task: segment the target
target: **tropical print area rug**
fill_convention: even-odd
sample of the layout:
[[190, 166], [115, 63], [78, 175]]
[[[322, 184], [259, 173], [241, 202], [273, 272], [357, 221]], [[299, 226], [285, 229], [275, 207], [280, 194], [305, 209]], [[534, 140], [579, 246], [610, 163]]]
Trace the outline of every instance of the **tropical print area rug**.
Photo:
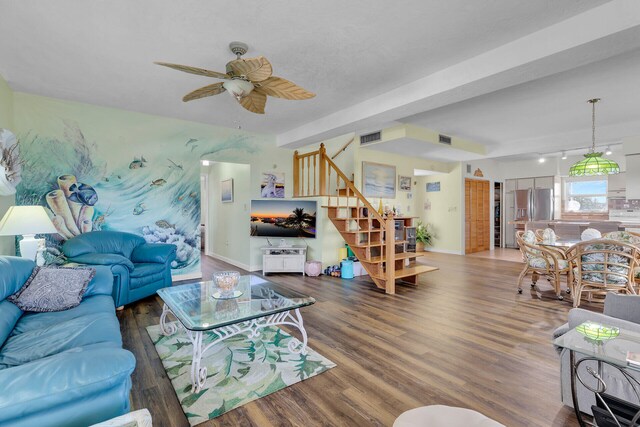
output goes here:
[[[190, 374], [192, 355], [192, 346], [184, 330], [180, 329], [174, 335], [167, 337], [162, 334], [158, 325], [146, 327], [189, 422], [193, 426], [219, 416], [242, 405], [319, 374], [336, 366], [333, 362], [307, 347], [307, 355], [295, 354], [288, 350], [289, 340], [299, 341], [276, 326], [262, 329], [260, 335], [254, 338], [249, 338], [247, 333], [229, 338], [213, 346], [203, 355], [202, 366], [207, 366], [207, 381], [203, 389], [197, 393], [192, 393]], [[203, 342], [211, 342], [216, 336], [211, 333], [204, 336]]]

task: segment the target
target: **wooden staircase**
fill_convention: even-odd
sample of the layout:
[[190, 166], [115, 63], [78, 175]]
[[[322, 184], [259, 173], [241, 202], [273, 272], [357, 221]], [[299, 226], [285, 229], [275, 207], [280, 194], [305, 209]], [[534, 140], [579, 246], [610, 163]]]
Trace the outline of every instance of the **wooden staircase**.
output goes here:
[[412, 252], [396, 251], [396, 246], [402, 247], [404, 242], [395, 240], [395, 225], [394, 218], [383, 218], [359, 191], [351, 180], [340, 170], [326, 153], [325, 147], [322, 143], [319, 150], [301, 155], [295, 150], [293, 159], [294, 189], [294, 197], [326, 197], [326, 203], [327, 215], [354, 253], [377, 287], [384, 289], [386, 293], [394, 294], [397, 279], [416, 284], [418, 275], [436, 270], [437, 268], [424, 265], [418, 265], [415, 260], [423, 255]]

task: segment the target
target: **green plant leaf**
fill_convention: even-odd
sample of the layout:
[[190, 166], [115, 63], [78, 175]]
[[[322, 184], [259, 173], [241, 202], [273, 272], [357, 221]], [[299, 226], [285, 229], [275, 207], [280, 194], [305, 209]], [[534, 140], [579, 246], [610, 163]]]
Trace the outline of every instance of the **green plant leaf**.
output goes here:
[[300, 362], [296, 364], [296, 368], [297, 376], [302, 380], [311, 376], [318, 368], [322, 366], [322, 361], [315, 361], [308, 359], [308, 355], [301, 355]]
[[197, 393], [192, 393], [187, 396], [181, 401], [181, 405], [188, 407], [192, 406], [201, 396], [209, 390], [208, 388], [204, 388]]

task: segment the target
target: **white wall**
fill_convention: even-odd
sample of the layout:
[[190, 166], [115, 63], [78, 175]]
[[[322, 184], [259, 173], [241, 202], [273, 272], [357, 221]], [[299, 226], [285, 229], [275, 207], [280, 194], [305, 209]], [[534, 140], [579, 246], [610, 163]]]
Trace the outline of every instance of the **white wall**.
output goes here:
[[[249, 233], [251, 190], [251, 165], [222, 162], [216, 162], [209, 167], [209, 225], [208, 230], [209, 240], [207, 250], [207, 254], [226, 261], [244, 269], [250, 269], [251, 251]], [[233, 178], [234, 199], [232, 203], [221, 203], [221, 181]]]

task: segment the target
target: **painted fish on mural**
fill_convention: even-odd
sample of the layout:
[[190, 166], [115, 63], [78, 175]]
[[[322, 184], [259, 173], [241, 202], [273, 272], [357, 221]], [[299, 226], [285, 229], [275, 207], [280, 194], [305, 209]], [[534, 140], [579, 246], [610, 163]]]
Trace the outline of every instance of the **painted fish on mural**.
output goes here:
[[102, 226], [106, 223], [106, 218], [112, 214], [113, 212], [110, 204], [106, 211], [102, 214], [98, 215], [96, 219], [94, 221], [94, 229], [97, 230], [101, 230]]
[[81, 183], [74, 183], [69, 187], [69, 191], [71, 194], [67, 197], [70, 201], [84, 204], [90, 206], [94, 206], [98, 200], [98, 196], [94, 188], [87, 184]]
[[129, 169], [137, 169], [145, 167], [145, 163], [147, 163], [146, 159], [142, 156], [139, 158], [134, 156], [134, 160], [129, 164]]
[[168, 182], [164, 179], [160, 178], [159, 179], [153, 180], [150, 185], [151, 186], [162, 186]]
[[166, 159], [170, 162], [170, 165], [168, 167], [171, 169], [176, 169], [183, 170], [183, 166], [180, 164], [175, 163], [175, 162], [170, 159]]
[[137, 204], [136, 205], [133, 210], [133, 215], [140, 215], [146, 211], [148, 210], [145, 205], [145, 204], [141, 202]]
[[168, 221], [164, 220], [159, 220], [155, 222], [156, 226], [157, 226], [163, 229], [176, 228], [176, 224], [170, 224]]
[[189, 195], [189, 197], [194, 198], [198, 195], [197, 194], [194, 190], [194, 192], [191, 192]]

